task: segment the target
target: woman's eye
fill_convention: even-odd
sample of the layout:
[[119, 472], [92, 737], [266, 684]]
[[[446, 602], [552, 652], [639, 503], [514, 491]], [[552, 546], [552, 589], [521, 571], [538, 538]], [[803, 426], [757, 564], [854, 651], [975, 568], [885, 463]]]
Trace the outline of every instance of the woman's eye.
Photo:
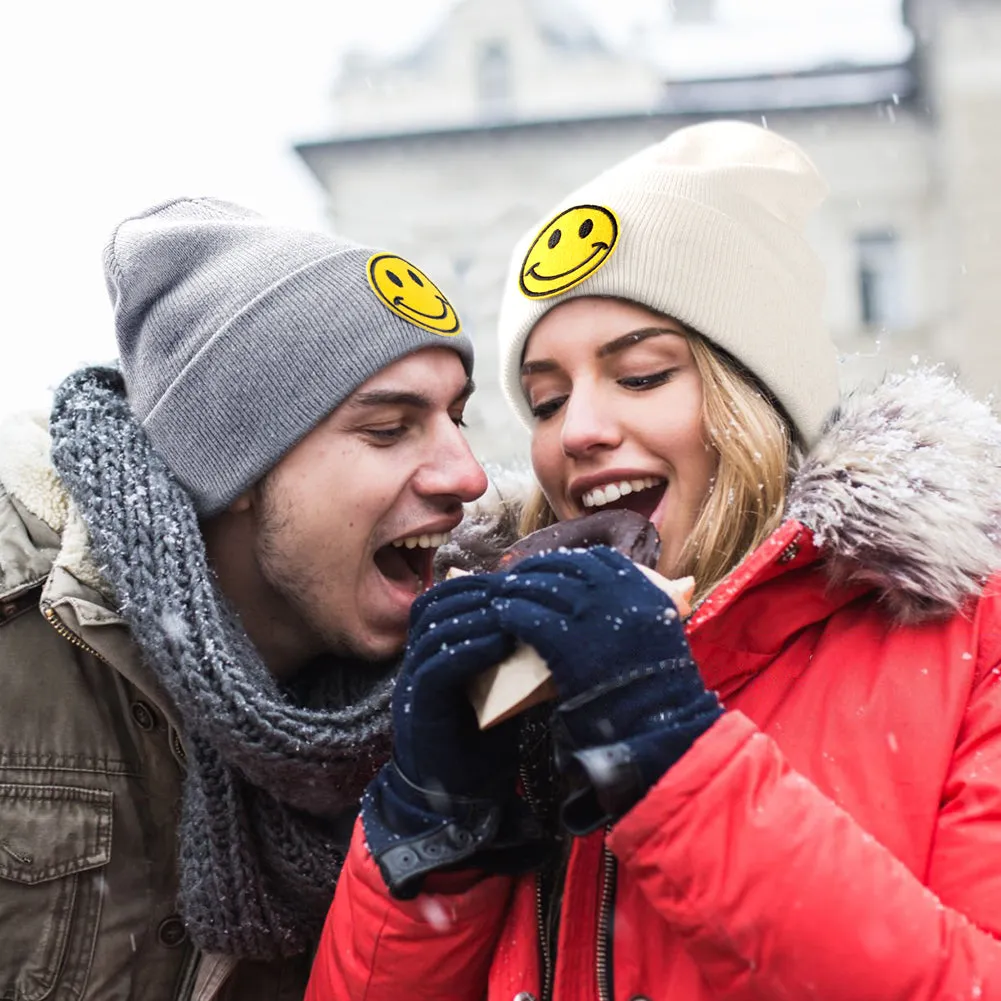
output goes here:
[[623, 377], [618, 380], [619, 384], [627, 389], [640, 390], [649, 389], [661, 385], [666, 382], [673, 376], [675, 369], [668, 369], [653, 374], [638, 376]]
[[532, 404], [530, 408], [533, 417], [538, 420], [543, 421], [554, 415], [562, 406], [566, 399], [566, 396], [559, 396], [544, 401], [538, 404]]

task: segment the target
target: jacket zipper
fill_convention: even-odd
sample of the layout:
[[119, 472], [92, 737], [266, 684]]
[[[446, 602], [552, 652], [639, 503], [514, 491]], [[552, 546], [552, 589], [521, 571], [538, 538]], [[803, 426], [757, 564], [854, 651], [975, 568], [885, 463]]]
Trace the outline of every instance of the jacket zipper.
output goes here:
[[549, 1001], [552, 986], [551, 982], [552, 974], [551, 953], [546, 925], [542, 886], [542, 879], [541, 874], [537, 874], [535, 880], [535, 897], [536, 913], [543, 970], [542, 985], [540, 1001]]
[[[613, 1001], [613, 990], [610, 978], [611, 971], [609, 962], [612, 908], [615, 885], [616, 868], [615, 857], [608, 847], [603, 842], [602, 865], [602, 884], [597, 935], [596, 961], [597, 985], [599, 1001]], [[607, 837], [610, 827], [605, 832]]]
[[[541, 873], [536, 873], [535, 878], [534, 895], [539, 944], [542, 963], [542, 987], [540, 1001], [549, 1001], [551, 986], [551, 954], [546, 926]], [[536, 811], [536, 803], [531, 791], [531, 785], [529, 781], [525, 764], [519, 763], [519, 774], [527, 802], [532, 810]]]
[[108, 666], [112, 666], [108, 660], [96, 650], [85, 642], [61, 622], [54, 610], [49, 606], [43, 609], [44, 617], [60, 636], [68, 642], [90, 654]]
[[[43, 615], [56, 632], [66, 641], [90, 654], [109, 667], [113, 666], [105, 657], [65, 626], [51, 607], [45, 607], [43, 611]], [[182, 969], [182, 973], [175, 997], [180, 1001], [188, 1001], [192, 996], [196, 980], [196, 975], [200, 955], [197, 949], [189, 948], [187, 957]]]

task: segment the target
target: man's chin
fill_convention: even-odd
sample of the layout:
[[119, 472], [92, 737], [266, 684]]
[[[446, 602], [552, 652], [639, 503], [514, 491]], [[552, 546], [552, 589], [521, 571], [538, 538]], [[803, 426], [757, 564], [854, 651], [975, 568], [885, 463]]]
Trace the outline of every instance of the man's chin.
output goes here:
[[363, 660], [380, 663], [399, 659], [402, 655], [405, 647], [407, 635], [405, 629], [393, 633], [371, 638], [357, 654]]
[[376, 581], [380, 586], [374, 587], [366, 580], [367, 586], [359, 588], [352, 616], [337, 617], [332, 615], [333, 609], [326, 610], [331, 617], [327, 622], [314, 622], [315, 630], [326, 639], [326, 646], [332, 652], [378, 663], [395, 659], [401, 655], [406, 644], [412, 605], [417, 596], [416, 590], [408, 594], [398, 586], [387, 586], [388, 582], [380, 574]]
[[335, 655], [378, 664], [394, 661], [401, 656], [406, 643], [408, 620], [399, 623], [371, 625], [353, 630], [350, 634], [342, 631], [335, 636], [330, 636], [327, 643], [328, 651]]

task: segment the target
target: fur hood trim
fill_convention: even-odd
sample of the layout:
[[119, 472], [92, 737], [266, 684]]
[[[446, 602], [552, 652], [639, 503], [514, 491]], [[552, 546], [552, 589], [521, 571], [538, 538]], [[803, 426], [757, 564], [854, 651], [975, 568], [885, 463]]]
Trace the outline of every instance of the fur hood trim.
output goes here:
[[[988, 407], [972, 398], [951, 378], [936, 370], [918, 370], [885, 378], [879, 385], [847, 394], [826, 422], [821, 438], [793, 474], [785, 515], [812, 530], [833, 585], [871, 586], [895, 622], [910, 623], [949, 616], [982, 591], [988, 576], [1001, 567], [1001, 424]], [[439, 566], [485, 570], [505, 547], [516, 540], [518, 517], [535, 484], [530, 472], [508, 472], [496, 479], [486, 497], [467, 509], [467, 518], [439, 554]]]
[[0, 547], [0, 593], [7, 593], [25, 586], [46, 575], [55, 565], [64, 568], [78, 580], [101, 593], [108, 594], [108, 588], [90, 556], [87, 531], [51, 462], [47, 418], [41, 414], [12, 414], [0, 421], [0, 495], [7, 497], [0, 514], [0, 535], [7, 544]]
[[28, 511], [56, 533], [61, 535], [66, 523], [69, 499], [50, 460], [50, 445], [46, 418], [41, 414], [14, 414], [0, 423], [0, 482], [7, 494], [21, 503]]
[[951, 614], [982, 591], [987, 578], [1001, 566], [1001, 424], [989, 408], [962, 390], [954, 380], [939, 372], [924, 370], [888, 377], [873, 390], [850, 393], [828, 420], [821, 439], [796, 472], [786, 513], [812, 529], [816, 543], [825, 550], [828, 572], [834, 584], [867, 584], [877, 590], [895, 622], [910, 623]]

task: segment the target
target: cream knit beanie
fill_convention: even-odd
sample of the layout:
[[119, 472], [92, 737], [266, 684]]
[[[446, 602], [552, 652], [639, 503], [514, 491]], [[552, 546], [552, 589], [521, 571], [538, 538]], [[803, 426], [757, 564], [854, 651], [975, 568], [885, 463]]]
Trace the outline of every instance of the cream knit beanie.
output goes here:
[[451, 304], [430, 277], [409, 261], [328, 234], [279, 225], [241, 206], [213, 198], [177, 198], [156, 205], [118, 224], [104, 253], [106, 282], [113, 305], [120, 360], [130, 406], [153, 446], [192, 497], [200, 516], [216, 515], [267, 472], [288, 451], [367, 379], [396, 360], [429, 346], [456, 350], [468, 374], [473, 370], [473, 346]]
[[799, 146], [759, 126], [731, 121], [718, 121], [684, 128], [614, 166], [568, 196], [515, 246], [498, 319], [503, 391], [520, 418], [531, 427], [532, 418], [519, 379], [525, 343], [536, 323], [556, 305], [579, 296], [609, 296], [630, 300], [677, 319], [719, 345], [752, 371], [781, 403], [808, 445], [817, 438], [824, 420], [838, 400], [836, 354], [823, 320], [824, 279], [821, 265], [803, 235], [805, 222], [827, 194], [827, 184]]

